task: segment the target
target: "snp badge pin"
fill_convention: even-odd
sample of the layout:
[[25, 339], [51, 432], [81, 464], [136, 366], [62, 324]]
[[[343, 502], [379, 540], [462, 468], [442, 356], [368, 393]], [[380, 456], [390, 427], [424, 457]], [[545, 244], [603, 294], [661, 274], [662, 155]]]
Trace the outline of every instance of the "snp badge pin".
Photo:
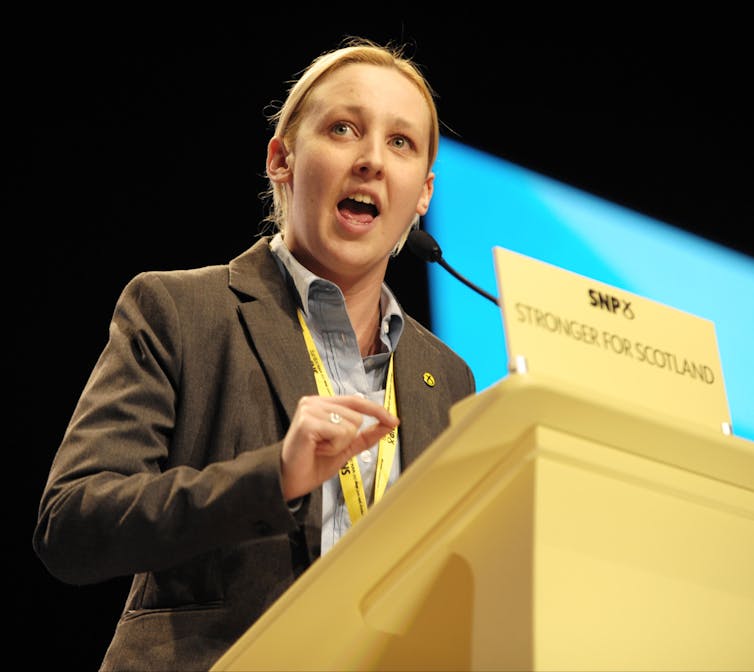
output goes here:
[[423, 375], [423, 379], [426, 385], [430, 387], [434, 387], [435, 385], [435, 380], [434, 376], [430, 373], [428, 372], [424, 372]]

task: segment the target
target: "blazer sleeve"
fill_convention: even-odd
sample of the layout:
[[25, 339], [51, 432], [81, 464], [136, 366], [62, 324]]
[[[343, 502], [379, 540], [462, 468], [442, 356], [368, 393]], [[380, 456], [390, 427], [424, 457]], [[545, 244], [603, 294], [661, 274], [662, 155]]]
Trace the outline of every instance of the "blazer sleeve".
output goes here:
[[[237, 450], [233, 427], [221, 428], [210, 435], [219, 445], [193, 445], [197, 432], [177, 434], [178, 414], [201, 416], [212, 403], [214, 415], [222, 416], [222, 404], [216, 397], [234, 393], [232, 374], [225, 383], [217, 360], [208, 360], [207, 379], [191, 401], [186, 400], [181, 386], [187, 364], [186, 307], [180, 307], [158, 273], [139, 275], [127, 285], [117, 302], [110, 326], [108, 341], [87, 382], [57, 452], [40, 503], [38, 521], [33, 536], [34, 549], [52, 574], [66, 582], [82, 584], [145, 571], [157, 571], [226, 544], [293, 531], [298, 525], [283, 499], [280, 481], [280, 440], [248, 450]], [[197, 313], [193, 319], [211, 322], [215, 318]]]

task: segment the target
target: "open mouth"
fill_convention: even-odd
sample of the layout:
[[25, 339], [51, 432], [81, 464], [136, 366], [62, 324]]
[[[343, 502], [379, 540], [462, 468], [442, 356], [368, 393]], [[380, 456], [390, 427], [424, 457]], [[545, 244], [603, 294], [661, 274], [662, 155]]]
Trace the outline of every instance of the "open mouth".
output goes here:
[[363, 223], [369, 223], [380, 214], [377, 208], [372, 202], [372, 199], [366, 196], [356, 196], [344, 199], [338, 203], [338, 209], [341, 214], [349, 219]]

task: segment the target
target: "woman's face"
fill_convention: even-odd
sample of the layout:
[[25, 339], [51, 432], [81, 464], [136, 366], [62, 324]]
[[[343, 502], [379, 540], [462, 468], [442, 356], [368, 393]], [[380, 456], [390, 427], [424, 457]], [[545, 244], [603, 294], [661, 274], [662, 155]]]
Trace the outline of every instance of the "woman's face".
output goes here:
[[[390, 253], [415, 216], [425, 214], [431, 199], [434, 175], [428, 172], [428, 158], [431, 123], [430, 111], [422, 93], [408, 78], [391, 68], [366, 64], [348, 64], [328, 74], [310, 93], [293, 146], [287, 156], [281, 143], [275, 139], [269, 144], [268, 171], [276, 181], [286, 183], [290, 190], [289, 218], [284, 233], [286, 244], [297, 259], [313, 272], [343, 285], [372, 280], [382, 282]], [[270, 169], [270, 158], [277, 150], [278, 170]]]

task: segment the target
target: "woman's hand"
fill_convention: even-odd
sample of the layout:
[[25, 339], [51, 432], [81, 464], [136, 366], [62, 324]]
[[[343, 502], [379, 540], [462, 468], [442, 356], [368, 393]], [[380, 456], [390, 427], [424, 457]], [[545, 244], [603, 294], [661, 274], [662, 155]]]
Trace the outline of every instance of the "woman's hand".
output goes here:
[[[283, 491], [286, 501], [305, 495], [335, 475], [349, 459], [372, 446], [399, 424], [399, 420], [381, 405], [356, 395], [327, 397], [314, 395], [302, 397], [299, 402], [290, 427], [283, 441], [281, 463]], [[361, 429], [364, 415], [373, 417], [376, 422]]]

